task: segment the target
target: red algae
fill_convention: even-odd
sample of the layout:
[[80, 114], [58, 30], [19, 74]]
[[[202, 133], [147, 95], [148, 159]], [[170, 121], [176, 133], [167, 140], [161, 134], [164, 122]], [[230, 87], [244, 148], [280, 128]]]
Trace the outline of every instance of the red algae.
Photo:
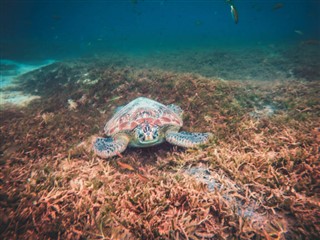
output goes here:
[[[297, 81], [293, 80], [268, 82], [260, 81], [225, 81], [197, 74], [181, 73], [154, 68], [148, 69], [118, 66], [114, 66], [109, 62], [86, 64], [82, 61], [54, 64], [41, 71], [24, 76], [23, 84], [26, 90], [37, 88], [42, 98], [23, 108], [1, 109], [1, 120], [0, 137], [1, 141], [0, 204], [0, 235], [5, 239], [17, 238], [22, 239], [192, 239], [290, 239], [304, 238], [313, 239], [319, 237], [320, 227], [319, 181], [320, 109], [319, 94], [320, 84], [316, 81]], [[195, 149], [182, 149], [165, 144], [145, 149], [128, 149], [124, 153], [109, 160], [103, 160], [76, 146], [101, 133], [105, 121], [112, 116], [115, 107], [125, 104], [139, 96], [145, 96], [166, 104], [177, 103], [185, 112], [183, 128], [188, 131], [214, 132], [215, 137], [208, 145]], [[68, 98], [77, 103], [76, 111], [68, 108]], [[260, 111], [271, 105], [274, 111], [264, 114]], [[46, 79], [47, 83], [35, 81], [29, 79]], [[50, 84], [50, 89], [45, 88], [45, 84]]]

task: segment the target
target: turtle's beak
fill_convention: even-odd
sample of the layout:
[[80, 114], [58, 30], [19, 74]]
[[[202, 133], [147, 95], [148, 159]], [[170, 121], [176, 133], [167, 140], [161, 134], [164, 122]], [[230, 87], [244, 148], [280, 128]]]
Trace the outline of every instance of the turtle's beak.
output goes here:
[[150, 144], [158, 141], [158, 137], [152, 134], [152, 132], [149, 132], [145, 133], [143, 138], [141, 142], [143, 144]]
[[145, 141], [149, 141], [153, 140], [153, 136], [152, 138], [151, 134], [146, 134], [145, 137]]

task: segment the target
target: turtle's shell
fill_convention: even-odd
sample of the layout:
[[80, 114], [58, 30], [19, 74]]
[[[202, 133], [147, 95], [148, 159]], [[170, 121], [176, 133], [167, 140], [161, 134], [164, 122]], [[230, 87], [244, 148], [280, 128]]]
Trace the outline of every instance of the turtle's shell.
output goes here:
[[132, 130], [140, 124], [147, 122], [151, 125], [156, 125], [160, 127], [169, 125], [173, 126], [182, 127], [183, 123], [181, 116], [180, 116], [170, 108], [160, 103], [150, 99], [142, 97], [139, 97], [126, 105], [119, 110], [106, 124], [104, 128], [106, 135], [112, 136], [120, 132], [128, 131]]

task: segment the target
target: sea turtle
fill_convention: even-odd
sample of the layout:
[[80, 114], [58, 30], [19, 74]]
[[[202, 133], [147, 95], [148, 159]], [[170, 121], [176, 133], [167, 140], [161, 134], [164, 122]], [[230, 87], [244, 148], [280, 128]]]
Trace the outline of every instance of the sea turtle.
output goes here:
[[96, 138], [93, 144], [93, 149], [96, 154], [102, 158], [106, 158], [114, 156], [124, 151], [128, 145], [134, 147], [147, 147], [159, 144], [166, 140], [168, 142], [175, 145], [183, 147], [195, 147], [202, 144], [206, 144], [212, 137], [212, 133], [200, 133], [178, 132], [183, 125], [182, 116], [183, 112], [181, 108], [173, 104], [166, 106], [156, 101], [143, 97], [139, 97], [122, 107], [120, 107], [113, 117], [105, 124], [104, 131], [107, 137], [108, 138]]

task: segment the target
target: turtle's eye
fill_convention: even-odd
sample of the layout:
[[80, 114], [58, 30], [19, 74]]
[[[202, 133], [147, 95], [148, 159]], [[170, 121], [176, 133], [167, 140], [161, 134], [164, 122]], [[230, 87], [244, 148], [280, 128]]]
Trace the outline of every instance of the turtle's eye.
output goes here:
[[143, 140], [144, 139], [144, 135], [145, 135], [143, 130], [142, 129], [138, 129], [137, 133], [138, 137], [138, 138]]

